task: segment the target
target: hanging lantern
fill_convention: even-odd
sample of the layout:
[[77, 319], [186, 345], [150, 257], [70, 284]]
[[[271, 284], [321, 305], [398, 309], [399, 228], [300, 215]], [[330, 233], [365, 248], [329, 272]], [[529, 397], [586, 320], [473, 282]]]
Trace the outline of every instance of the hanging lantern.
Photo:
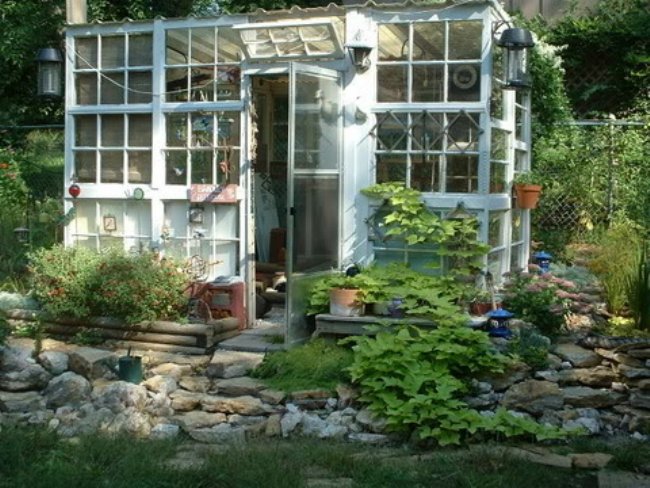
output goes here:
[[78, 184], [73, 184], [68, 188], [68, 192], [70, 195], [71, 196], [76, 199], [80, 194], [81, 193], [81, 189]]
[[23, 244], [28, 242], [29, 241], [30, 229], [25, 227], [19, 227], [14, 229], [14, 234], [18, 242], [23, 243]]
[[63, 59], [59, 50], [54, 48], [43, 48], [38, 51], [36, 60], [38, 64], [38, 95], [43, 97], [52, 98], [57, 98], [62, 96], [62, 74]]
[[535, 45], [531, 32], [525, 29], [519, 28], [510, 28], [503, 31], [501, 36], [497, 44], [501, 47], [505, 48], [505, 88], [510, 89], [527, 89], [531, 87], [531, 81], [528, 73], [527, 62], [527, 50]]

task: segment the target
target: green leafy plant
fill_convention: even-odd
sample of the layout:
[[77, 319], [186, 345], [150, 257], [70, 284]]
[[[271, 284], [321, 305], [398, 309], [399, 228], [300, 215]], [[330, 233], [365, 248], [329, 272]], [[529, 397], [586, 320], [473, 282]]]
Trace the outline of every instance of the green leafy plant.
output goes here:
[[512, 184], [519, 185], [540, 185], [540, 177], [530, 171], [526, 172], [520, 172], [516, 174]]
[[306, 389], [322, 388], [332, 390], [340, 383], [349, 382], [349, 375], [346, 369], [352, 362], [352, 353], [349, 349], [327, 342], [322, 339], [317, 339], [306, 344], [284, 351], [273, 352], [266, 355], [262, 363], [252, 372], [252, 376], [263, 380], [272, 387], [288, 392]]
[[354, 362], [349, 369], [353, 381], [361, 390], [360, 401], [366, 404], [371, 411], [385, 419], [388, 430], [416, 435], [419, 439], [434, 439], [441, 445], [456, 444], [479, 432], [501, 433], [506, 436], [532, 434], [540, 438], [564, 435], [560, 431], [543, 427], [531, 421], [517, 420], [505, 412], [499, 412], [491, 419], [468, 407], [461, 397], [469, 392], [471, 379], [483, 372], [502, 372], [507, 362], [506, 357], [494, 351], [486, 334], [463, 326], [443, 326], [430, 332], [406, 325], [395, 333], [380, 331], [373, 337], [352, 337], [344, 341], [354, 343]]
[[4, 315], [4, 312], [0, 311], [0, 346], [3, 346], [5, 343], [7, 338], [10, 334], [11, 333], [11, 329]]
[[382, 285], [381, 281], [363, 271], [353, 276], [348, 276], [344, 273], [338, 272], [326, 275], [316, 280], [310, 289], [307, 307], [307, 314], [314, 314], [327, 312], [330, 300], [329, 291], [334, 288], [351, 289], [359, 290], [358, 299], [363, 303], [372, 303], [372, 301], [368, 301], [369, 297], [375, 297], [380, 289]]
[[508, 353], [515, 355], [534, 370], [540, 370], [546, 368], [548, 364], [548, 354], [551, 342], [547, 337], [540, 334], [533, 328], [521, 328], [514, 338], [508, 342]]

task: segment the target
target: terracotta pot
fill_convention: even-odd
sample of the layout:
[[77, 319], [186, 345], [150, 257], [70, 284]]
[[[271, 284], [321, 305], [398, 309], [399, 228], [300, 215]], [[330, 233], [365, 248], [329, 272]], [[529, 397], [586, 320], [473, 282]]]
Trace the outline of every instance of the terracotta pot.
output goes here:
[[330, 299], [330, 315], [353, 317], [362, 316], [364, 309], [364, 305], [360, 298], [360, 290], [356, 289], [348, 289], [334, 288], [329, 291]]
[[[492, 302], [481, 302], [473, 301], [475, 302], [470, 302], [469, 306], [469, 310], [471, 315], [479, 316], [484, 315], [493, 310]], [[497, 308], [501, 306], [501, 302], [495, 302], [495, 305]]]
[[523, 209], [533, 209], [537, 207], [542, 188], [541, 185], [523, 184], [515, 184], [516, 199], [517, 207]]

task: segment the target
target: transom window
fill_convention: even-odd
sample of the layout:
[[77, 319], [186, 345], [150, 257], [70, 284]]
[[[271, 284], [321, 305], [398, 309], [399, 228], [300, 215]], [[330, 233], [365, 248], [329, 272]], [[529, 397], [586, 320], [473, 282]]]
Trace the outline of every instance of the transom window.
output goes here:
[[191, 101], [206, 102], [240, 99], [240, 73], [241, 51], [238, 44], [238, 34], [228, 27], [204, 27], [200, 28], [167, 29], [166, 34], [166, 54], [165, 63], [166, 101]]
[[376, 179], [378, 183], [393, 181], [402, 181], [411, 187], [426, 192], [450, 192], [473, 193], [478, 192], [478, 147], [480, 134], [479, 113], [459, 112], [433, 112], [424, 110], [417, 112], [396, 112], [390, 111], [377, 113], [377, 123], [373, 131], [376, 141]]
[[378, 102], [421, 102], [480, 101], [482, 21], [440, 21], [435, 22], [399, 23], [388, 23], [379, 25], [378, 34], [378, 53], [377, 96]]
[[75, 53], [74, 57], [76, 104], [81, 105], [150, 103], [152, 99], [152, 33], [129, 33], [121, 35], [104, 35], [76, 38], [74, 45]]

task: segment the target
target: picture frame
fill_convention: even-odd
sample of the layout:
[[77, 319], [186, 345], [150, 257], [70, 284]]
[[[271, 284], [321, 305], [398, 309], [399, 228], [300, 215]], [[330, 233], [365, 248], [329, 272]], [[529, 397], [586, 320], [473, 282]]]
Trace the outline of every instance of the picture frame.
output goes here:
[[117, 224], [116, 217], [112, 215], [107, 215], [103, 216], [103, 227], [104, 231], [109, 232], [113, 232], [117, 230]]

